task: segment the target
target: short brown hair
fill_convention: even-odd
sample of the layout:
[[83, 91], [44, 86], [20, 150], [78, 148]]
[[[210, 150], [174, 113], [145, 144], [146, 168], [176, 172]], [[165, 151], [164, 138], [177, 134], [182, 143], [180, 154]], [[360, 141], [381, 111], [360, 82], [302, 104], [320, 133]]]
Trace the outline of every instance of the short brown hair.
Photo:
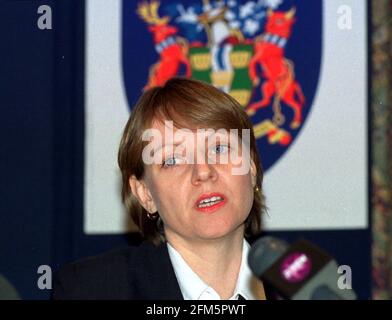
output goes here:
[[171, 78], [164, 86], [151, 88], [143, 93], [132, 110], [130, 117], [125, 127], [121, 141], [118, 156], [118, 162], [122, 175], [122, 198], [127, 210], [143, 236], [155, 244], [162, 242], [165, 238], [156, 222], [147, 217], [147, 211], [141, 206], [136, 197], [132, 193], [129, 183], [129, 179], [133, 174], [139, 181], [144, 175], [144, 164], [142, 158], [142, 152], [147, 143], [141, 139], [144, 130], [149, 129], [155, 119], [164, 120], [171, 120], [177, 128], [184, 128], [186, 122], [198, 128], [227, 129], [237, 129], [242, 139], [242, 129], [250, 129], [250, 155], [257, 169], [256, 184], [259, 190], [254, 192], [254, 201], [245, 226], [245, 236], [251, 237], [255, 236], [260, 232], [261, 224], [261, 215], [265, 210], [264, 198], [262, 191], [263, 172], [250, 119], [237, 101], [227, 94], [204, 82], [182, 78]]

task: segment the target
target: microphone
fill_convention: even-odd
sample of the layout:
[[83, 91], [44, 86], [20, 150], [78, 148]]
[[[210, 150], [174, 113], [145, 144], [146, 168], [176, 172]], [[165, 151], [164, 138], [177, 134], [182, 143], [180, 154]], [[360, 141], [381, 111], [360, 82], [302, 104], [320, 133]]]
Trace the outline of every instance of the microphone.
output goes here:
[[254, 243], [251, 248], [248, 257], [248, 263], [252, 272], [256, 276], [263, 281], [267, 288], [272, 288], [276, 293], [278, 299], [301, 300], [356, 300], [356, 293], [351, 289], [340, 289], [338, 286], [338, 266], [333, 257], [309, 241], [302, 239], [289, 246], [289, 244], [283, 240], [268, 236], [261, 238]]
[[0, 300], [20, 300], [20, 297], [17, 291], [11, 283], [4, 277], [0, 274]]

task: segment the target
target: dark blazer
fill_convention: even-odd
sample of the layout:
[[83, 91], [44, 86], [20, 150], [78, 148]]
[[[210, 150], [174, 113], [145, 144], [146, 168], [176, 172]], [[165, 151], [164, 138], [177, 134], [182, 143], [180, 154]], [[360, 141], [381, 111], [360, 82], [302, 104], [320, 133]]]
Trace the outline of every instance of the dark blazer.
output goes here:
[[52, 296], [53, 299], [95, 299], [108, 300], [112, 299], [121, 300], [168, 300], [182, 300], [183, 298], [171, 263], [166, 244], [162, 244], [157, 247], [145, 242], [137, 247], [128, 247], [123, 249], [115, 250], [93, 257], [81, 260], [64, 267], [54, 276]]

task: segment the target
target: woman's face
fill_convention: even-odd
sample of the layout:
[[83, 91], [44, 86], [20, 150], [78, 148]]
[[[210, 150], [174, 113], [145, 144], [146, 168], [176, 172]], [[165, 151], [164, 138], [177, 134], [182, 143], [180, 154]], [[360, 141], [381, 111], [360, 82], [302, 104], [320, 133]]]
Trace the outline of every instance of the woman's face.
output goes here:
[[[256, 169], [254, 163], [250, 160], [250, 169], [245, 174], [233, 175], [233, 168], [241, 166], [246, 159], [241, 153], [242, 149], [240, 140], [235, 147], [229, 135], [219, 134], [213, 135], [208, 139], [208, 132], [197, 136], [194, 132], [189, 134], [182, 144], [185, 148], [181, 149], [176, 143], [180, 142], [182, 131], [177, 142], [178, 129], [174, 128], [174, 139], [167, 138], [164, 131], [171, 129], [168, 125], [156, 120], [151, 127], [161, 134], [161, 139], [151, 139], [154, 145], [155, 155], [162, 155], [162, 161], [145, 166], [144, 187], [136, 188], [134, 185], [133, 190], [139, 189], [139, 200], [145, 208], [151, 212], [158, 211], [161, 218], [164, 223], [165, 233], [168, 240], [180, 237], [189, 240], [216, 239], [234, 235], [243, 236], [244, 230], [244, 222], [250, 212], [253, 202], [253, 189], [256, 179]], [[238, 155], [236, 159], [242, 163], [231, 161], [230, 155], [234, 152]], [[209, 163], [214, 156], [216, 160], [215, 163]], [[174, 150], [169, 150], [171, 145]]]

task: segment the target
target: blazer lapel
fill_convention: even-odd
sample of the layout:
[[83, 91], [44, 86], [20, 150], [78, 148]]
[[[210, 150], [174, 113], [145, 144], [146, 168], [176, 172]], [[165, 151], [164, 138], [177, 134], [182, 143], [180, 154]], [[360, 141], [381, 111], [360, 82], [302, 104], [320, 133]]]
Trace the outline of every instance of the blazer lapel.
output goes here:
[[[140, 256], [137, 279], [132, 274], [129, 279], [130, 283], [130, 287], [135, 288], [134, 296], [134, 299], [159, 300], [183, 300], [183, 298], [168, 252], [166, 243], [163, 243], [158, 246], [155, 246], [147, 242], [143, 242], [140, 247]], [[135, 279], [137, 282], [136, 289], [135, 286]]]

